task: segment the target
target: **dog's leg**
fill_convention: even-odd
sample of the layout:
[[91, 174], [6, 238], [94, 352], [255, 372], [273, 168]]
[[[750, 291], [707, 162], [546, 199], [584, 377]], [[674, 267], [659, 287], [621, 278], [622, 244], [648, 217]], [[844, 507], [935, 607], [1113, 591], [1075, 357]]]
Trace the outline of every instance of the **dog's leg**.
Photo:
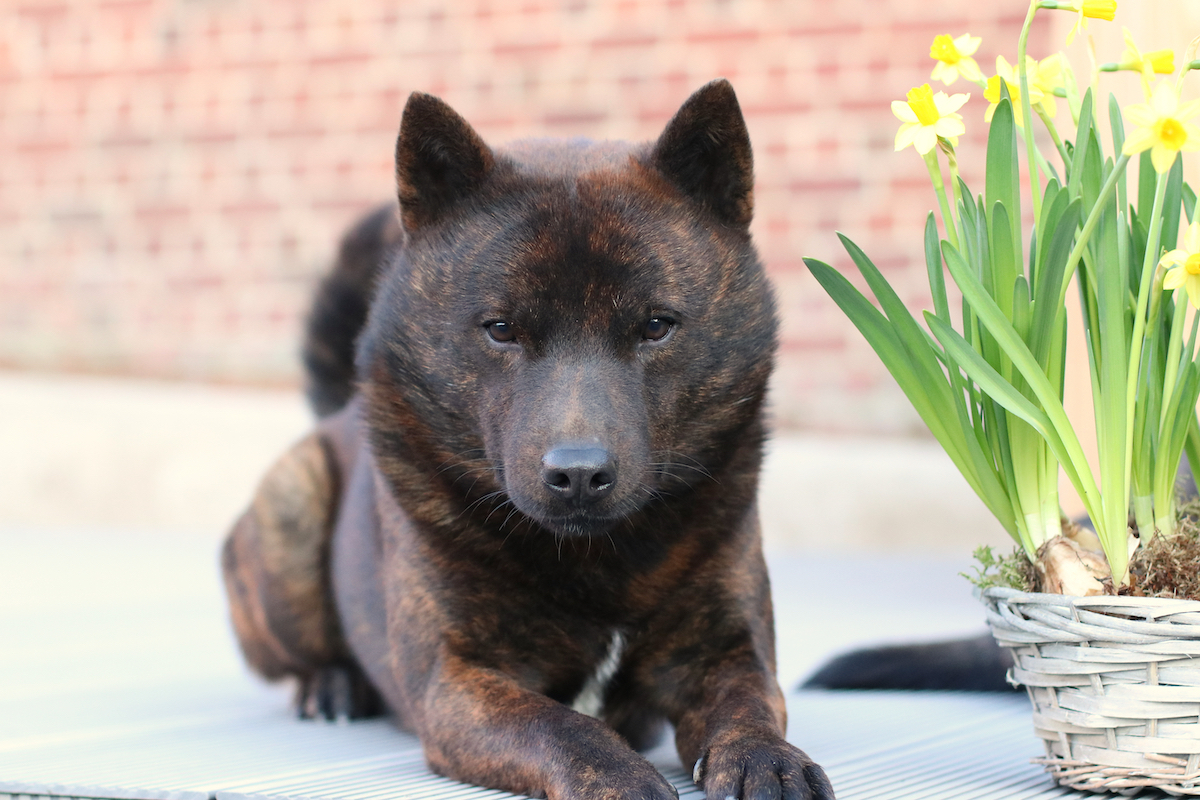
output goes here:
[[769, 584], [759, 542], [757, 515], [752, 509], [743, 522], [743, 531], [731, 540], [723, 568], [698, 576], [676, 603], [667, 624], [672, 632], [660, 660], [647, 673], [659, 675], [657, 693], [664, 698], [668, 718], [676, 728], [676, 746], [683, 764], [694, 767], [694, 777], [709, 799], [774, 797], [789, 800], [833, 800], [834, 792], [825, 772], [803, 752], [786, 741], [786, 707], [775, 675], [773, 621]]
[[555, 800], [673, 800], [678, 794], [656, 769], [602, 722], [577, 712], [541, 694], [523, 689], [513, 679], [493, 669], [444, 655], [424, 697], [421, 738], [428, 764], [436, 772], [459, 780]]
[[234, 628], [244, 654], [251, 667], [270, 680], [294, 675], [299, 681], [297, 704], [301, 717], [362, 717], [381, 712], [380, 700], [349, 655], [340, 632], [330, 592], [329, 549], [339, 487], [337, 464], [321, 434], [315, 433], [302, 440], [275, 463], [261, 483], [249, 509], [236, 522], [223, 548], [222, 565]]

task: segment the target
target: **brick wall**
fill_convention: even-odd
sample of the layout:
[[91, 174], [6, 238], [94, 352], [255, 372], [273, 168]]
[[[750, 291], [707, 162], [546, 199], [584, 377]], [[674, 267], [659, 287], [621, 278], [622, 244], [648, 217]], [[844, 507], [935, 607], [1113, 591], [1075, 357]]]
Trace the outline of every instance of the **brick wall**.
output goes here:
[[[264, 383], [295, 382], [299, 318], [340, 232], [359, 212], [392, 195], [391, 152], [402, 103], [412, 89], [439, 93], [495, 142], [528, 135], [652, 138], [690, 91], [719, 74], [734, 81], [757, 149], [757, 240], [778, 288], [786, 322], [774, 407], [782, 424], [832, 430], [911, 431], [915, 418], [874, 356], [805, 270], [800, 257], [810, 254], [847, 267], [833, 231], [852, 234], [909, 299], [926, 296], [919, 228], [934, 201], [921, 159], [912, 152], [892, 154], [895, 129], [888, 103], [929, 77], [928, 44], [937, 33], [982, 35], [985, 71], [1001, 51], [1012, 61], [1025, 3], [954, 0], [655, 0], [600, 2], [596, 0], [355, 0], [10, 0], [0, 15], [0, 365]], [[981, 134], [984, 104], [977, 89], [963, 116]], [[1031, 38], [1030, 52], [1041, 55], [1052, 43], [1044, 25]]]

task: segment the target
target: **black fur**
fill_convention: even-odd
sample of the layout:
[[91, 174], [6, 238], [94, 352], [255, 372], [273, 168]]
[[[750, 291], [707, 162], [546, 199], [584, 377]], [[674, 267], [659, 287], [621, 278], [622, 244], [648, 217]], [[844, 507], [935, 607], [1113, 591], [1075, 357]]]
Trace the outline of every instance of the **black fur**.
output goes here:
[[342, 239], [334, 269], [321, 281], [307, 320], [302, 355], [306, 376], [306, 393], [315, 412], [323, 418], [345, 406], [356, 390], [354, 358], [356, 340], [365, 323], [376, 280], [387, 257], [402, 240], [397, 218], [398, 212], [395, 204], [388, 204], [376, 210], [348, 231]]
[[825, 664], [802, 684], [801, 688], [814, 689], [864, 690], [869, 689], [1002, 692], [1017, 691], [1006, 679], [1007, 672], [1012, 665], [1011, 654], [997, 645], [989, 632], [973, 638], [925, 644], [889, 646], [858, 650], [840, 656]]

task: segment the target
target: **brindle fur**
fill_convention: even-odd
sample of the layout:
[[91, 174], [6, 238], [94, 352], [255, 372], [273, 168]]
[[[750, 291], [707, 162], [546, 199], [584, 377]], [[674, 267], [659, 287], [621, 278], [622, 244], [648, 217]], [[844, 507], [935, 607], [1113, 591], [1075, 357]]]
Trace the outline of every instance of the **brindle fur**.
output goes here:
[[[753, 207], [750, 141], [731, 86], [718, 80], [692, 95], [653, 145], [538, 141], [493, 151], [448, 105], [415, 93], [406, 106], [396, 150], [400, 220], [378, 213], [349, 235], [330, 286], [376, 287], [357, 351], [357, 393], [336, 359], [357, 332], [354, 303], [317, 300], [306, 353], [332, 369], [310, 371], [310, 396], [324, 411], [351, 397], [275, 467], [227, 543], [225, 567], [237, 633], [250, 664], [267, 677], [294, 673], [302, 680], [302, 708], [351, 714], [368, 711], [372, 686], [401, 725], [419, 734], [431, 769], [460, 780], [554, 798], [669, 798], [675, 791], [635, 749], [652, 743], [664, 721], [673, 723], [678, 751], [711, 798], [834, 797], [822, 769], [784, 740], [785, 707], [775, 676], [772, 612], [755, 502], [764, 433], [763, 400], [777, 338], [773, 298], [747, 232]], [[603, 468], [585, 465], [595, 497], [553, 485], [550, 459], [577, 446], [602, 455]], [[596, 719], [570, 706], [607, 654], [616, 632], [626, 643]], [[660, 341], [644, 333], [652, 317], [675, 321]], [[492, 341], [486, 325], [507, 321], [515, 340]], [[331, 692], [333, 674], [357, 692]]]

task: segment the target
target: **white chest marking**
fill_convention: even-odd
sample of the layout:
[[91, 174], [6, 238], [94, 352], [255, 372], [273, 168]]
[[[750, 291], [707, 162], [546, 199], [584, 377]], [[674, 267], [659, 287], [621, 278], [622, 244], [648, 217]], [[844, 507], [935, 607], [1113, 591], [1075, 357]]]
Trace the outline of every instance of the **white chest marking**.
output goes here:
[[620, 665], [625, 643], [624, 634], [614, 629], [607, 652], [583, 686], [570, 707], [575, 711], [593, 717], [598, 717], [603, 707], [604, 696], [608, 685]]

